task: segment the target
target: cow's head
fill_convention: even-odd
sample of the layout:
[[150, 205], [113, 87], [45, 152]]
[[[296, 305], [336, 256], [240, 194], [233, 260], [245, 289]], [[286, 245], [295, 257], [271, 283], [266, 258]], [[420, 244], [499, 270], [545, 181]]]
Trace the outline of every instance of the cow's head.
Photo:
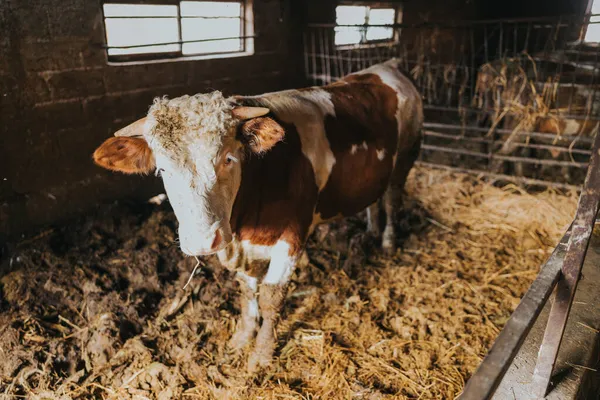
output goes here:
[[234, 100], [224, 98], [219, 91], [204, 95], [186, 96], [173, 99], [156, 99], [149, 111], [148, 116], [115, 133], [115, 137], [106, 140], [94, 153], [94, 159], [97, 164], [108, 169], [128, 173], [146, 174], [154, 171], [162, 177], [166, 191], [179, 222], [180, 247], [188, 255], [203, 255], [213, 253], [226, 247], [233, 239], [230, 221], [233, 205], [242, 179], [242, 164], [249, 153], [262, 153], [267, 151], [283, 138], [284, 130], [277, 122], [266, 116], [269, 112], [268, 108], [237, 106]]

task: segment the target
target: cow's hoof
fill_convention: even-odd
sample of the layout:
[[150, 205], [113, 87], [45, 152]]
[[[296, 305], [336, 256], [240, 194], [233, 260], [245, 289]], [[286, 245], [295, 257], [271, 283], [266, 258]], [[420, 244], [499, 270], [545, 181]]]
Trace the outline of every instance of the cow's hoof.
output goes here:
[[382, 246], [382, 251], [385, 256], [390, 257], [395, 255], [396, 251], [396, 246], [393, 244], [389, 244], [383, 243]]
[[274, 347], [268, 346], [263, 346], [259, 347], [257, 346], [250, 355], [248, 359], [248, 372], [253, 374], [264, 368], [267, 368], [271, 363], [273, 356], [274, 351]]

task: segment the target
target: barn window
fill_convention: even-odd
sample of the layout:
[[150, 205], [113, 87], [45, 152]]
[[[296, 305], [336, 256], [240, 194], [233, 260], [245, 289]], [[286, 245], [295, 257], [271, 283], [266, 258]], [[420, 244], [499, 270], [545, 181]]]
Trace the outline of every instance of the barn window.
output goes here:
[[600, 0], [597, 0], [592, 3], [591, 12], [592, 16], [590, 18], [589, 23], [586, 28], [585, 37], [584, 42], [600, 43], [600, 16], [597, 15], [600, 14]]
[[245, 1], [187, 1], [173, 2], [165, 0], [163, 4], [145, 2], [141, 4], [119, 3], [104, 3], [103, 7], [106, 38], [106, 45], [109, 61], [130, 61], [168, 58], [209, 56], [218, 57], [229, 55], [237, 55], [251, 52], [251, 35]]
[[336, 21], [335, 36], [335, 44], [340, 46], [365, 44], [377, 42], [388, 42], [394, 40], [395, 33], [393, 27], [379, 26], [382, 25], [391, 25], [400, 22], [401, 13], [399, 9], [391, 5], [341, 5], [336, 7]]

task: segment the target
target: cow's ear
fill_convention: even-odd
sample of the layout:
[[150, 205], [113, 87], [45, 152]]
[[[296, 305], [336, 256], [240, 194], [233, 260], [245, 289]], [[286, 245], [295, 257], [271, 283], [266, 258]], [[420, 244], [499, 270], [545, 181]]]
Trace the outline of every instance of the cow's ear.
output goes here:
[[146, 174], [155, 169], [155, 158], [145, 139], [138, 137], [113, 137], [108, 139], [94, 152], [93, 157], [96, 164], [107, 169], [121, 172], [129, 174]]
[[268, 117], [258, 117], [245, 122], [241, 128], [241, 132], [245, 141], [252, 152], [259, 154], [263, 153], [271, 149], [276, 144], [283, 139], [285, 132], [284, 128], [274, 120]]

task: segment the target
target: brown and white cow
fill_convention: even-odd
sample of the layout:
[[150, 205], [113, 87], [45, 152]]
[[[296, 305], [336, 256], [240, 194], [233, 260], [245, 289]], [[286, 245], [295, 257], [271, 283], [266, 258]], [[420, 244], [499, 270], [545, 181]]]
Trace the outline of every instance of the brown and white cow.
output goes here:
[[419, 151], [423, 115], [421, 98], [415, 87], [398, 69], [395, 59], [343, 78], [330, 86], [283, 91], [256, 96], [224, 98], [220, 92], [168, 99], [156, 99], [146, 117], [119, 131], [99, 147], [94, 154], [95, 163], [106, 168], [127, 173], [148, 173], [155, 170], [162, 176], [166, 191], [178, 219], [181, 250], [188, 255], [205, 255], [216, 253], [223, 265], [237, 271], [242, 293], [241, 321], [229, 344], [234, 348], [242, 348], [252, 340], [257, 330], [255, 345], [248, 364], [250, 370], [267, 365], [271, 360], [275, 345], [274, 330], [290, 276], [303, 257], [303, 246], [316, 224], [339, 217], [349, 216], [368, 208], [369, 231], [378, 235], [378, 200], [383, 197], [384, 209], [387, 215], [382, 243], [383, 249], [394, 250], [394, 211], [399, 206], [402, 187]]

